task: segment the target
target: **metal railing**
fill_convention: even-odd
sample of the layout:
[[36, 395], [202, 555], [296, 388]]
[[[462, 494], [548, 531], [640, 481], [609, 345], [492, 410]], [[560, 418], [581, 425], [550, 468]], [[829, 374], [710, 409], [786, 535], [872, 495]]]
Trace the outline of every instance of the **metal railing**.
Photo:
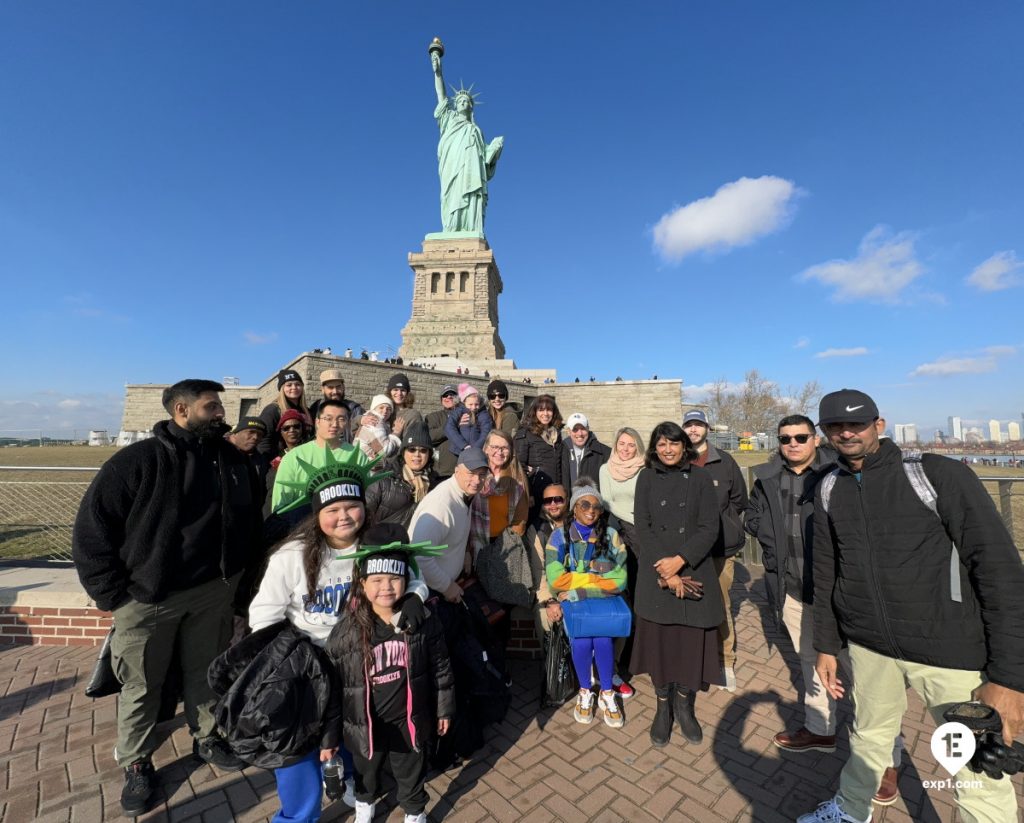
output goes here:
[[[98, 468], [92, 467], [0, 466], [0, 561], [48, 560], [53, 561], [70, 561], [73, 523], [83, 496]], [[80, 476], [87, 472], [85, 479], [65, 479]]]
[[[989, 493], [1018, 550], [1024, 559], [1024, 477], [1014, 477], [979, 475], [979, 479]], [[755, 538], [748, 536], [740, 556], [745, 564], [761, 565], [761, 555], [760, 548]], [[752, 488], [753, 480], [752, 470], [748, 468], [743, 470], [747, 478], [748, 488]]]
[[[37, 560], [71, 561], [72, 526], [82, 498], [97, 467], [0, 466], [0, 561]], [[1024, 477], [979, 475], [1019, 550], [1024, 554]], [[744, 563], [760, 565], [760, 547], [754, 538], [748, 537], [741, 555]], [[87, 479], [79, 480], [64, 479], [77, 473], [88, 473]], [[745, 469], [749, 486], [752, 482], [749, 469]]]

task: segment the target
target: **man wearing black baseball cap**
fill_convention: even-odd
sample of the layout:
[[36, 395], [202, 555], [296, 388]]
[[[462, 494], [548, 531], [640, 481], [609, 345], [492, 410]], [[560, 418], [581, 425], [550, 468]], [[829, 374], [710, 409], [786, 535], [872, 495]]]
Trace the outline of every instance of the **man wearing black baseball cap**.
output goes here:
[[440, 478], [445, 479], [454, 473], [457, 457], [447, 446], [448, 442], [445, 427], [452, 410], [458, 405], [458, 388], [454, 385], [447, 385], [442, 388], [440, 395], [441, 408], [426, 414], [425, 421], [429, 429], [432, 444], [437, 454], [435, 469]]
[[[813, 528], [814, 646], [819, 653], [816, 672], [832, 698], [839, 699], [849, 688], [855, 708], [849, 758], [843, 770], [837, 795], [800, 819], [798, 823], [864, 823], [871, 819], [871, 799], [891, 761], [893, 740], [906, 708], [906, 683], [919, 693], [937, 725], [944, 723], [943, 712], [953, 704], [974, 699], [998, 710], [1007, 746], [1024, 730], [1024, 568], [1017, 550], [988, 493], [968, 466], [940, 455], [903, 453], [892, 441], [882, 437], [886, 424], [872, 398], [861, 391], [845, 389], [826, 395], [820, 402], [819, 426], [839, 455], [839, 467], [818, 482]], [[1016, 822], [1017, 801], [1011, 781], [978, 774], [955, 792], [963, 820]], [[848, 644], [852, 683], [846, 684], [837, 674], [837, 654]]]

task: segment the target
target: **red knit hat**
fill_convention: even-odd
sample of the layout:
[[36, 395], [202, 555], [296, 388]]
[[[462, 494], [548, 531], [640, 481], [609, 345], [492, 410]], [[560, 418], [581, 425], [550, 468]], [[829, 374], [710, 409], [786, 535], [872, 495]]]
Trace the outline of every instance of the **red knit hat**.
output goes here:
[[305, 427], [312, 427], [312, 422], [308, 415], [294, 409], [289, 409], [283, 412], [277, 425], [277, 430], [280, 431], [285, 424], [291, 420], [299, 420]]

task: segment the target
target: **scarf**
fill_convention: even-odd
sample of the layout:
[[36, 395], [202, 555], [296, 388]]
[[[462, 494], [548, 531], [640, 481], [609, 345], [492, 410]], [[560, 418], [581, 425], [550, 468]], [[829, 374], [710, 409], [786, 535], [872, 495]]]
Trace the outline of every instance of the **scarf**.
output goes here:
[[644, 465], [644, 456], [638, 452], [633, 458], [625, 461], [618, 457], [617, 452], [613, 451], [607, 462], [609, 473], [613, 480], [619, 482], [623, 482], [629, 480], [635, 476]]
[[559, 441], [559, 431], [552, 426], [549, 426], [540, 434], [544, 441], [553, 446]]
[[413, 491], [414, 502], [419, 503], [425, 497], [429, 490], [429, 479], [427, 471], [415, 472], [407, 465], [403, 464], [402, 473], [403, 479], [412, 487]]

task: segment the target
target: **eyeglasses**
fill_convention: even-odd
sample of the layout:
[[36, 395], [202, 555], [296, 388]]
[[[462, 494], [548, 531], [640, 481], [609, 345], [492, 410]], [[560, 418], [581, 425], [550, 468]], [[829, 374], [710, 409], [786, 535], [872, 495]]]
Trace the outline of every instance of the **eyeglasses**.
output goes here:
[[488, 395], [489, 399], [499, 399], [506, 400], [508, 395], [500, 393], [492, 393]]
[[788, 445], [793, 439], [799, 444], [806, 444], [812, 435], [804, 433], [805, 434], [789, 435], [779, 435], [778, 439], [781, 445]]
[[581, 500], [576, 505], [581, 511], [586, 512], [593, 510], [600, 512], [603, 511], [603, 506], [599, 503], [592, 503], [586, 500]]
[[490, 451], [500, 453], [507, 453], [511, 451], [508, 446], [501, 446], [491, 445], [486, 448]]
[[293, 425], [286, 425], [280, 428], [282, 432], [289, 431], [300, 431], [304, 428], [301, 424], [297, 424]]
[[317, 418], [326, 425], [330, 425], [336, 423], [343, 425], [348, 422], [348, 417], [321, 416]]
[[565, 496], [552, 496], [550, 497], [544, 497], [542, 500], [543, 505], [563, 504], [565, 501]]

